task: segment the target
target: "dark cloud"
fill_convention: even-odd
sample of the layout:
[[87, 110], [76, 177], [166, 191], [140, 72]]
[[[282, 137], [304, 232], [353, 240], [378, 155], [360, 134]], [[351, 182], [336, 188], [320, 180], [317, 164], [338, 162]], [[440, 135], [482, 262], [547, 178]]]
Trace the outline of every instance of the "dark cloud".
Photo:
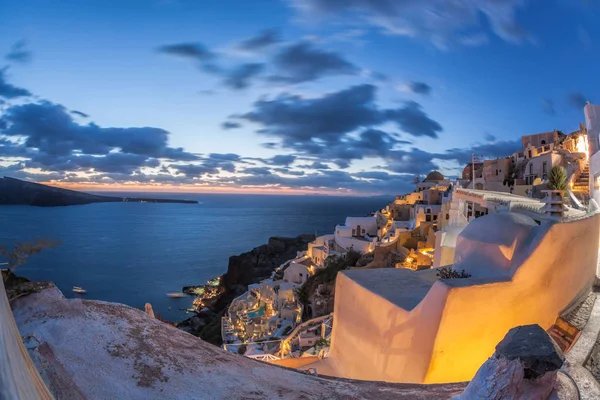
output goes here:
[[276, 172], [294, 176], [304, 176], [305, 174], [305, 172], [300, 170], [292, 170], [288, 168], [274, 168], [273, 171]]
[[438, 165], [433, 160], [435, 155], [416, 148], [413, 148], [409, 150], [396, 150], [387, 154], [385, 159], [387, 163], [386, 170], [397, 173], [414, 174], [425, 174], [433, 170], [439, 169]]
[[547, 114], [552, 116], [556, 115], [556, 111], [555, 109], [553, 100], [548, 98], [543, 98], [541, 103], [542, 111]]
[[271, 170], [267, 167], [250, 167], [242, 170], [240, 172], [245, 174], [249, 174], [255, 176], [261, 176], [272, 175]]
[[28, 148], [34, 148], [43, 153], [55, 155], [67, 155], [77, 151], [84, 154], [105, 155], [115, 150], [125, 153], [144, 155], [149, 157], [185, 160], [195, 159], [195, 156], [180, 149], [173, 149], [168, 146], [168, 140], [169, 132], [159, 128], [148, 127], [120, 128], [103, 128], [91, 123], [84, 125], [75, 122], [67, 109], [63, 106], [46, 101], [9, 107], [0, 119], [6, 127], [0, 130], [0, 134], [10, 137], [25, 137], [24, 145]]
[[241, 159], [242, 158], [238, 155], [233, 153], [209, 153], [209, 158], [213, 160], [230, 161], [240, 161]]
[[423, 82], [411, 81], [407, 83], [407, 85], [408, 89], [412, 92], [418, 94], [425, 95], [429, 95], [431, 92], [431, 87], [427, 84]]
[[265, 142], [267, 143], [262, 143], [261, 146], [268, 149], [274, 149], [278, 147], [278, 143], [270, 142]]
[[[500, 38], [510, 42], [519, 42], [530, 38], [530, 34], [517, 22], [515, 14], [518, 8], [526, 5], [525, 0], [505, 0], [451, 1], [425, 0], [418, 2], [406, 0], [292, 0], [291, 2], [306, 18], [312, 20], [333, 17], [346, 20], [355, 25], [357, 20], [384, 29], [387, 33], [425, 39], [437, 46], [443, 48], [455, 42], [460, 44], [466, 30], [471, 31], [471, 36], [485, 32], [485, 25], [489, 25]], [[482, 15], [487, 18], [486, 24], [481, 22]], [[476, 44], [482, 43], [479, 39]]]
[[9, 52], [5, 57], [7, 61], [18, 63], [25, 64], [30, 62], [32, 58], [32, 53], [26, 49], [27, 42], [24, 40], [19, 40], [12, 46]]
[[226, 121], [221, 124], [222, 129], [228, 130], [231, 129], [236, 129], [241, 127], [242, 126], [240, 123], [232, 121]]
[[232, 172], [236, 172], [236, 163], [243, 162], [240, 156], [236, 154], [230, 153], [211, 153], [207, 156], [201, 158], [203, 165], [208, 168], [219, 169], [223, 171]]
[[254, 103], [254, 110], [240, 116], [240, 118], [260, 124], [263, 128], [261, 132], [266, 135], [278, 137], [288, 144], [309, 142], [316, 138], [325, 142], [337, 142], [339, 137], [362, 126], [370, 126], [381, 121], [380, 113], [374, 104], [376, 86], [370, 85], [359, 85], [338, 92], [330, 93], [318, 98], [306, 98], [289, 94], [283, 94], [272, 100], [262, 99]]
[[269, 29], [263, 31], [256, 36], [250, 38], [243, 41], [239, 43], [237, 47], [240, 49], [248, 51], [258, 51], [268, 47], [281, 41], [279, 32], [274, 29]]
[[239, 66], [228, 72], [224, 73], [225, 77], [224, 82], [223, 80], [224, 85], [230, 88], [238, 90], [247, 88], [250, 84], [252, 79], [256, 77], [262, 73], [265, 69], [265, 65], [261, 63], [246, 63]]
[[334, 163], [341, 168], [347, 168], [352, 161], [372, 157], [384, 157], [391, 151], [412, 142], [399, 139], [397, 134], [388, 133], [374, 127], [387, 122], [394, 122], [404, 131], [414, 136], [423, 136], [437, 138], [442, 129], [441, 125], [427, 116], [418, 103], [410, 102], [397, 109], [379, 109], [375, 103], [375, 86], [364, 84], [314, 98], [308, 98], [287, 94], [283, 94], [273, 99], [261, 99], [256, 102], [252, 111], [236, 117], [260, 124], [259, 133], [277, 138], [281, 141], [277, 143], [269, 142], [269, 148], [280, 148], [292, 149], [297, 153], [328, 162]]
[[337, 165], [339, 169], [346, 169], [350, 167], [351, 163], [347, 160], [335, 159], [337, 160], [333, 160], [333, 163]]
[[23, 88], [17, 87], [7, 82], [6, 77], [6, 73], [9, 67], [0, 68], [0, 96], [9, 99], [14, 99], [14, 98], [31, 96], [31, 92]]
[[299, 83], [317, 80], [322, 77], [336, 75], [356, 75], [360, 69], [337, 53], [319, 49], [307, 42], [300, 42], [288, 46], [282, 49], [279, 53], [274, 56], [272, 62], [278, 72], [269, 78], [272, 82]]
[[202, 62], [213, 60], [216, 56], [213, 52], [209, 50], [206, 46], [200, 43], [182, 43], [180, 44], [167, 45], [156, 48], [158, 52], [174, 56], [195, 60]]
[[277, 155], [267, 160], [266, 162], [271, 165], [284, 166], [288, 166], [293, 163], [296, 159], [296, 156], [290, 155]]
[[300, 165], [299, 168], [309, 169], [322, 170], [326, 170], [331, 168], [328, 165], [321, 162], [316, 161], [311, 164]]
[[396, 122], [403, 131], [415, 136], [427, 136], [433, 138], [438, 138], [438, 133], [443, 130], [442, 126], [437, 122], [428, 117], [426, 113], [424, 113], [420, 104], [413, 101], [405, 102], [405, 106], [401, 108], [387, 111], [387, 118], [392, 121]]
[[367, 179], [378, 180], [382, 180], [382, 181], [390, 178], [390, 174], [386, 172], [376, 171], [368, 171], [364, 172], [354, 173], [353, 176], [355, 177]]
[[485, 140], [488, 142], [495, 142], [497, 139], [494, 135], [488, 132], [486, 132], [484, 136]]
[[567, 93], [566, 99], [567, 103], [573, 107], [580, 111], [585, 107], [587, 101], [586, 97], [583, 93], [579, 92], [572, 92], [568, 94]]
[[155, 167], [159, 165], [158, 160], [142, 155], [137, 154], [111, 153], [104, 156], [82, 155], [73, 154], [64, 156], [58, 156], [39, 153], [24, 163], [26, 168], [39, 168], [45, 171], [60, 172], [68, 171], [73, 172], [77, 171], [117, 173], [130, 174], [142, 167]]
[[75, 110], [71, 110], [70, 112], [75, 115], [85, 118], [89, 118], [89, 115], [80, 111]]
[[515, 152], [521, 150], [522, 145], [520, 139], [515, 140], [499, 141], [476, 145], [470, 148], [454, 148], [448, 150], [444, 153], [432, 155], [436, 158], [444, 160], [454, 160], [461, 164], [466, 164], [470, 162], [473, 154], [481, 158], [503, 158], [511, 155]]
[[[66, 173], [83, 172], [94, 175], [91, 179], [95, 180], [98, 173], [128, 175], [130, 180], [136, 180], [141, 168], [158, 168], [161, 164], [161, 160], [180, 161], [198, 161], [199, 157], [180, 148], [168, 147], [168, 132], [158, 128], [147, 127], [133, 128], [103, 128], [93, 123], [81, 124], [74, 121], [72, 115], [80, 112], [69, 111], [63, 106], [46, 101], [37, 103], [30, 103], [9, 107], [0, 118], [0, 156], [27, 158], [22, 164], [22, 168], [38, 168], [44, 172], [43, 177], [48, 177], [47, 171], [53, 174], [62, 174], [62, 180], [68, 180]], [[24, 171], [18, 176], [26, 176]]]
[[204, 165], [186, 164], [188, 165], [171, 165], [177, 172], [190, 178], [195, 177], [199, 177], [208, 174], [216, 174], [220, 171], [216, 168]]

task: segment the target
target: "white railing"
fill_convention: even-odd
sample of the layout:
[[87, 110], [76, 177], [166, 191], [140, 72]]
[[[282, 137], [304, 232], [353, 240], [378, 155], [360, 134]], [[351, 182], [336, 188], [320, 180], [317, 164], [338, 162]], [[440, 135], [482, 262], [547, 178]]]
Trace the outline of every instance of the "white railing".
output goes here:
[[4, 287], [2, 280], [0, 278], [0, 399], [9, 400], [34, 399], [53, 399], [53, 397], [40, 376], [24, 345], [20, 334], [16, 325]]
[[315, 326], [332, 317], [333, 317], [333, 313], [331, 313], [326, 315], [314, 318], [296, 326], [290, 333], [286, 338], [282, 339], [282, 342], [280, 350], [281, 356], [283, 359], [286, 345], [295, 339], [300, 333], [302, 331], [309, 327]]

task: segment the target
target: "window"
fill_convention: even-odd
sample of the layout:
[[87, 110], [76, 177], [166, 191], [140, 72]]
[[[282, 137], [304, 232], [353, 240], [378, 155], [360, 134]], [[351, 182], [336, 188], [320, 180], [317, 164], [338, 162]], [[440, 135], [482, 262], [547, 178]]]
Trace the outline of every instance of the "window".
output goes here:
[[449, 216], [450, 218], [449, 214], [446, 214], [446, 220], [449, 220]]
[[352, 235], [355, 236], [356, 234], [356, 230], [354, 229], [352, 229]]
[[496, 168], [496, 176], [498, 176], [499, 172], [498, 168], [497, 170]]
[[541, 145], [545, 145], [546, 143], [546, 141], [545, 140], [541, 140]]
[[543, 162], [542, 169], [542, 171], [544, 174], [547, 173], [547, 162]]
[[528, 152], [528, 158], [532, 158], [532, 152], [530, 149]]
[[529, 166], [529, 174], [532, 175], [533, 173], [533, 164], [530, 163]]
[[365, 229], [362, 229], [362, 233], [364, 236], [365, 232]]

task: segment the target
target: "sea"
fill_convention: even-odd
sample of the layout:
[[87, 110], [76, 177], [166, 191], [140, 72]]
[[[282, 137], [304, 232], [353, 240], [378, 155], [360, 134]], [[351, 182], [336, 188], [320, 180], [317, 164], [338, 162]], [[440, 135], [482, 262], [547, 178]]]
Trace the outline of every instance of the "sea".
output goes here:
[[[179, 299], [166, 297], [167, 292], [180, 292], [183, 286], [199, 285], [226, 272], [229, 256], [242, 253], [267, 242], [270, 236], [294, 237], [303, 233], [324, 234], [333, 233], [335, 225], [344, 223], [346, 216], [362, 216], [386, 206], [392, 199], [384, 197], [349, 197], [302, 195], [198, 194], [165, 193], [110, 193], [121, 196], [186, 199], [197, 200], [200, 204], [104, 203], [63, 207], [0, 206], [0, 244], [9, 245], [41, 239], [60, 241], [59, 245], [31, 257], [15, 273], [35, 281], [53, 281], [67, 298], [76, 297], [122, 303], [142, 310], [146, 302], [152, 304], [155, 314], [172, 322], [180, 321], [190, 316], [185, 310], [190, 308], [193, 298], [188, 296]], [[88, 290], [85, 295], [76, 294], [71, 290], [74, 285]]]

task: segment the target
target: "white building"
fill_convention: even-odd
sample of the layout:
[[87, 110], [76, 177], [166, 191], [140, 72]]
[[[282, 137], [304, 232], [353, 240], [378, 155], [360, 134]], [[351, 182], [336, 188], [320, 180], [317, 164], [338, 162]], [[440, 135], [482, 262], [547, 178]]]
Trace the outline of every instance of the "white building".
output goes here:
[[340, 254], [334, 250], [335, 235], [331, 234], [319, 236], [313, 242], [309, 243], [307, 251], [307, 255], [311, 257], [312, 261], [317, 268], [324, 268], [325, 264], [325, 260], [329, 255], [334, 254]]
[[[377, 237], [361, 236], [353, 235], [353, 229], [351, 227], [343, 225], [336, 225], [334, 236], [335, 238], [335, 243], [343, 249], [348, 250], [352, 249], [364, 254], [372, 252], [375, 247], [377, 241]], [[355, 227], [354, 232], [357, 232]], [[362, 233], [362, 226], [361, 231]]]
[[600, 106], [592, 104], [588, 102], [584, 108], [585, 117], [588, 139], [590, 171], [590, 198], [593, 198], [596, 202], [600, 203]]
[[307, 281], [310, 276], [312, 275], [311, 271], [311, 267], [299, 262], [291, 262], [289, 266], [284, 270], [284, 276], [283, 280], [287, 282], [298, 284], [302, 284]]
[[369, 235], [373, 236], [377, 235], [378, 228], [377, 219], [375, 216], [370, 216], [366, 217], [347, 217], [344, 225], [352, 229], [352, 236], [360, 236]]

